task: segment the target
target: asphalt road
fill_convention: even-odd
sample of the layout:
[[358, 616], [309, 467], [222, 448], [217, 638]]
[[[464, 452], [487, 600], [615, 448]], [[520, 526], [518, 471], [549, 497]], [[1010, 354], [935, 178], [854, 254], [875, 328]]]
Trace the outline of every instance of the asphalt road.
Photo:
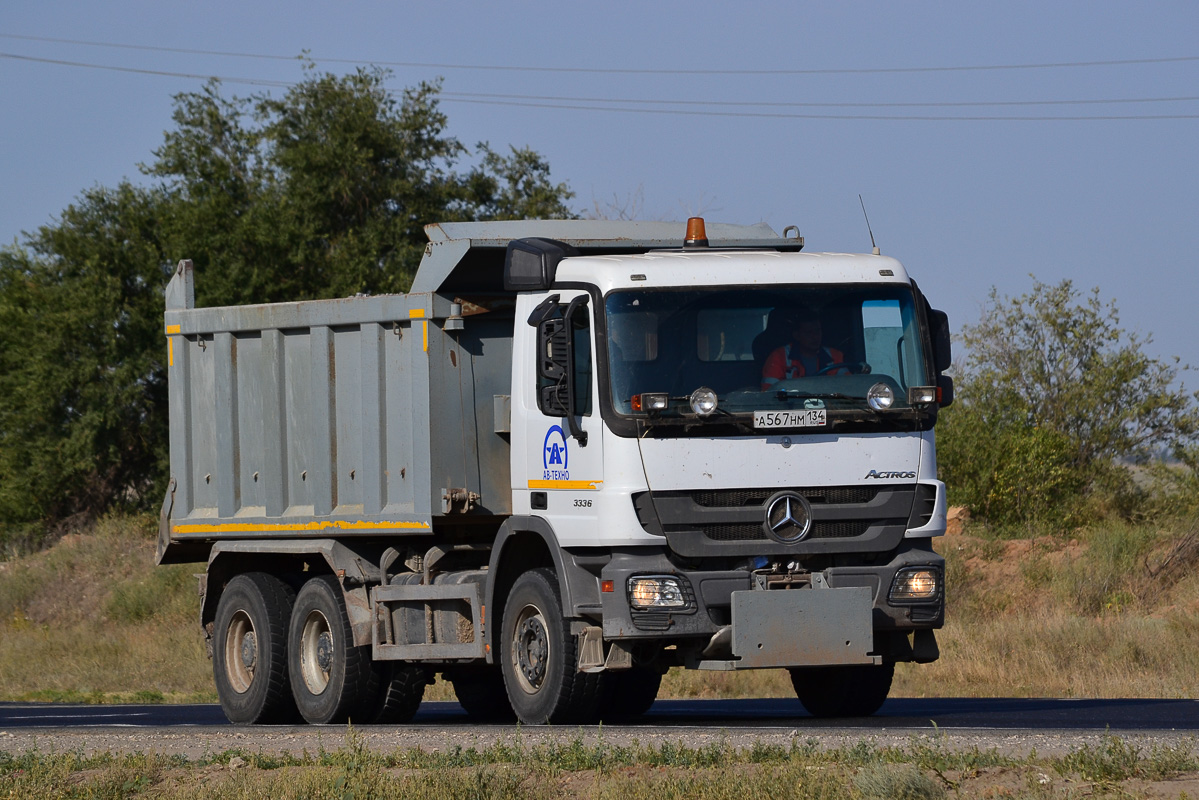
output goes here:
[[[809, 717], [796, 700], [782, 698], [737, 700], [661, 700], [637, 723], [619, 727], [658, 730], [706, 728], [785, 728], [806, 731], [858, 729], [865, 733], [879, 729], [933, 730], [1078, 731], [1189, 732], [1199, 736], [1199, 701], [1151, 699], [1019, 699], [1001, 698], [889, 699], [875, 716], [850, 720], [819, 720]], [[0, 703], [0, 729], [11, 733], [22, 729], [120, 727], [150, 728], [188, 726], [231, 728], [218, 705], [87, 705]], [[426, 702], [406, 729], [476, 727], [455, 702]]]
[[807, 716], [794, 698], [739, 700], [661, 700], [636, 724], [593, 726], [524, 726], [475, 723], [453, 702], [425, 702], [411, 724], [393, 726], [269, 726], [236, 726], [228, 724], [217, 705], [84, 705], [0, 703], [0, 752], [156, 753], [198, 759], [229, 751], [300, 755], [336, 750], [351, 742], [381, 753], [410, 749], [485, 748], [499, 743], [526, 748], [581, 743], [590, 746], [718, 745], [745, 748], [761, 744], [785, 747], [814, 740], [822, 748], [853, 747], [863, 742], [875, 747], [908, 748], [917, 740], [952, 750], [993, 750], [1022, 759], [1034, 751], [1043, 756], [1063, 755], [1083, 747], [1103, 747], [1105, 738], [1114, 734], [1146, 751], [1159, 746], [1199, 748], [1199, 701], [1140, 699], [889, 699], [875, 717], [820, 721]]

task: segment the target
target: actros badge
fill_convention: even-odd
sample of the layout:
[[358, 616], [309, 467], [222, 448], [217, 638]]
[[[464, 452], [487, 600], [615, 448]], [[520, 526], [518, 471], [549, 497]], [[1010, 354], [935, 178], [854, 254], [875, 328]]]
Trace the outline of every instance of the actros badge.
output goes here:
[[917, 474], [913, 471], [878, 471], [871, 469], [868, 474], [864, 476], [864, 479], [915, 479]]

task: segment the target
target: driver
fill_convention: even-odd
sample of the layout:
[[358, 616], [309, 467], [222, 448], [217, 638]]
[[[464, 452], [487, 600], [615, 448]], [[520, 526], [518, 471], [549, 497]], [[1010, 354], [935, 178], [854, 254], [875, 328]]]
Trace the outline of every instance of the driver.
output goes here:
[[828, 366], [845, 362], [841, 351], [834, 348], [822, 346], [822, 325], [819, 318], [813, 313], [801, 312], [792, 317], [791, 330], [791, 341], [770, 353], [763, 366], [761, 389], [767, 391], [781, 380], [817, 375]]

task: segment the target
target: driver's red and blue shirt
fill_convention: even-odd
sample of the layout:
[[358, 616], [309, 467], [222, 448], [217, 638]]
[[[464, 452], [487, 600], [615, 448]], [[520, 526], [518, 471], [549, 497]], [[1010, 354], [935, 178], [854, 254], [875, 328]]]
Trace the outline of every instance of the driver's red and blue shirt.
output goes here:
[[788, 344], [774, 350], [767, 358], [763, 368], [761, 390], [766, 391], [781, 380], [803, 377], [810, 374], [814, 375], [827, 366], [844, 362], [844, 355], [835, 348], [823, 347], [818, 351], [816, 359], [804, 359], [796, 350], [794, 359], [792, 355], [792, 345]]

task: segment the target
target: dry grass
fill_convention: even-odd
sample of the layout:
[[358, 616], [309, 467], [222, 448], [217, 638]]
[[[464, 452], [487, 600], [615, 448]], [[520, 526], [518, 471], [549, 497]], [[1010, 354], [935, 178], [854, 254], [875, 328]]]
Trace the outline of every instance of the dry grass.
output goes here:
[[1193, 549], [1187, 544], [1193, 528], [1188, 519], [1164, 525], [1107, 524], [1080, 531], [1069, 541], [1049, 537], [1009, 540], [991, 538], [983, 528], [968, 528], [965, 535], [947, 537], [938, 546], [947, 558], [949, 597], [946, 628], [938, 634], [942, 659], [928, 666], [903, 665], [897, 672], [894, 694], [910, 696], [1195, 697], [1194, 675], [1199, 664], [1199, 586]]
[[0, 564], [0, 637], [6, 644], [0, 651], [0, 698], [93, 701], [215, 700], [211, 674], [199, 630], [195, 573], [203, 565], [153, 566], [153, 521], [144, 517], [102, 520], [91, 534], [71, 534], [44, 552]]
[[[1193, 525], [1183, 523], [1161, 526], [1113, 524], [1079, 532], [1073, 541], [1055, 538], [1001, 539], [976, 526], [937, 543], [948, 564], [949, 602], [946, 627], [938, 636], [943, 658], [931, 665], [899, 665], [892, 695], [905, 696], [1195, 697], [1194, 675], [1199, 671], [1199, 574]], [[0, 700], [213, 701], [212, 677], [198, 626], [194, 575], [203, 565], [153, 567], [153, 519], [121, 518], [102, 521], [91, 534], [67, 536], [47, 551], [0, 564]], [[662, 698], [793, 697], [786, 671], [698, 672], [675, 669], [664, 678]], [[453, 700], [451, 685], [439, 680], [425, 695], [430, 700]]]

